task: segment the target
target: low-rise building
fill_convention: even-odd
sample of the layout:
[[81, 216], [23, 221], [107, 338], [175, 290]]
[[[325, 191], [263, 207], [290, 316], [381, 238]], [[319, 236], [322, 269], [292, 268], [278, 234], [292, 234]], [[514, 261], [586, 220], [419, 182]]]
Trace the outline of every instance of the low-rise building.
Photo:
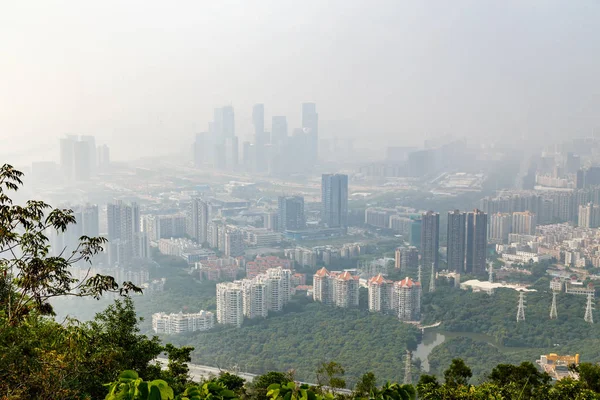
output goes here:
[[152, 317], [152, 326], [155, 333], [162, 334], [177, 334], [187, 332], [202, 331], [206, 331], [213, 328], [214, 324], [214, 314], [211, 312], [202, 310], [197, 313], [182, 313], [184, 312], [170, 314], [162, 313], [155, 313]]

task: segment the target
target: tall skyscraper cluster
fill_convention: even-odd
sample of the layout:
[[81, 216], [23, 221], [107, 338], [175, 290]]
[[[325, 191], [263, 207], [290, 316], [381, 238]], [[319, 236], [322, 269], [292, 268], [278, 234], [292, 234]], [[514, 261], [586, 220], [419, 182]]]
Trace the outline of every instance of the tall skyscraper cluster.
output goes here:
[[359, 303], [359, 276], [354, 276], [348, 271], [340, 272], [334, 271], [330, 272], [325, 267], [316, 272], [313, 278], [313, 299], [328, 305], [334, 305], [343, 308], [347, 308], [358, 307]]
[[68, 135], [60, 140], [60, 166], [62, 174], [69, 181], [73, 181], [80, 182], [88, 180], [99, 172], [107, 171], [110, 161], [110, 153], [107, 145], [96, 147], [95, 137], [87, 135]]
[[217, 321], [222, 324], [241, 326], [245, 317], [250, 319], [260, 317], [267, 317], [269, 311], [281, 311], [291, 298], [291, 270], [278, 267], [269, 269], [263, 274], [258, 275], [251, 279], [245, 279], [238, 281], [221, 283], [217, 284]]
[[447, 256], [448, 270], [460, 273], [480, 273], [485, 271], [486, 267], [486, 261], [488, 222], [488, 214], [476, 209], [474, 211], [465, 213], [455, 210], [448, 213], [447, 240]]
[[313, 167], [317, 161], [318, 151], [318, 116], [315, 103], [303, 103], [302, 108], [302, 127], [294, 130], [292, 135], [288, 136], [288, 125], [286, 116], [273, 116], [271, 122], [271, 132], [266, 131], [265, 124], [265, 104], [257, 104], [253, 106], [252, 119], [254, 129], [252, 142], [243, 142], [240, 156], [240, 147], [235, 128], [235, 114], [232, 106], [227, 106], [215, 109], [213, 121], [209, 125], [208, 131], [196, 134], [193, 147], [194, 155], [194, 163], [197, 168], [209, 166], [224, 170], [235, 170], [242, 166], [245, 171], [283, 175], [294, 173], [301, 173]]

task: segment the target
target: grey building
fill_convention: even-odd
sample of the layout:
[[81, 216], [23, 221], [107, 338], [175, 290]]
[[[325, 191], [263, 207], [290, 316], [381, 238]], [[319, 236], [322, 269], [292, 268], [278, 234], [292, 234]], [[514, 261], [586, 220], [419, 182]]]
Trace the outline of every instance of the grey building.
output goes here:
[[346, 231], [348, 224], [348, 176], [341, 174], [322, 174], [322, 213], [321, 220], [328, 228], [340, 228]]
[[465, 253], [465, 245], [466, 237], [465, 233], [466, 225], [466, 213], [456, 210], [448, 212], [447, 231], [447, 265], [448, 271], [454, 271], [460, 273], [464, 271]]

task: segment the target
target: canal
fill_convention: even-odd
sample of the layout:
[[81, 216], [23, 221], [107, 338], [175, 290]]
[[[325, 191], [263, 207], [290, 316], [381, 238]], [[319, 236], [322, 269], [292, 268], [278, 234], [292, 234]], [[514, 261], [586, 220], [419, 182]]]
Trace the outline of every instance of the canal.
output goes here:
[[468, 337], [474, 340], [490, 344], [502, 350], [503, 346], [499, 345], [495, 339], [491, 336], [479, 333], [467, 332], [450, 332], [435, 328], [430, 329], [425, 329], [421, 342], [418, 344], [417, 348], [413, 353], [413, 357], [421, 359], [421, 364], [424, 371], [429, 372], [430, 369], [428, 357], [434, 348], [449, 339], [459, 337]]

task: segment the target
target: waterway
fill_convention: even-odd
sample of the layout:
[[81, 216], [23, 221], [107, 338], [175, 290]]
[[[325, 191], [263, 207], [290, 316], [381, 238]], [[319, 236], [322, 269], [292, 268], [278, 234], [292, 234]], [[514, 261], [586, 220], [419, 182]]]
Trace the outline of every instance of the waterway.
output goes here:
[[434, 348], [449, 339], [459, 337], [468, 337], [474, 340], [488, 343], [502, 350], [503, 346], [497, 343], [497, 341], [491, 336], [479, 333], [467, 332], [450, 332], [435, 328], [430, 329], [425, 329], [421, 342], [418, 344], [417, 348], [413, 353], [413, 357], [421, 359], [421, 365], [426, 372], [429, 372], [430, 368], [428, 358]]

